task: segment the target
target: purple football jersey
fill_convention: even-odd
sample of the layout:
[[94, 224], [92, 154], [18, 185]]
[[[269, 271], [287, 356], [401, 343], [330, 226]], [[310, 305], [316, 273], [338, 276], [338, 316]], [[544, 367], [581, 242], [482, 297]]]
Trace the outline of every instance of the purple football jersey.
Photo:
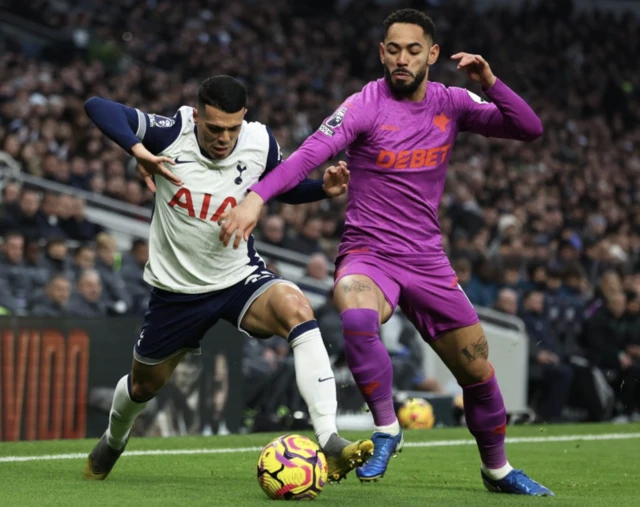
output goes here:
[[294, 186], [316, 167], [347, 147], [347, 163], [351, 174], [344, 232], [339, 253], [340, 257], [350, 252], [375, 252], [411, 262], [433, 264], [448, 263], [443, 250], [438, 219], [438, 208], [445, 184], [446, 172], [452, 149], [458, 132], [469, 131], [487, 136], [527, 140], [536, 139], [542, 132], [540, 120], [524, 101], [499, 80], [485, 94], [494, 101], [490, 104], [466, 89], [445, 86], [435, 82], [429, 82], [424, 100], [417, 102], [395, 98], [384, 78], [368, 83], [361, 91], [348, 98], [293, 155], [252, 188], [266, 200]]

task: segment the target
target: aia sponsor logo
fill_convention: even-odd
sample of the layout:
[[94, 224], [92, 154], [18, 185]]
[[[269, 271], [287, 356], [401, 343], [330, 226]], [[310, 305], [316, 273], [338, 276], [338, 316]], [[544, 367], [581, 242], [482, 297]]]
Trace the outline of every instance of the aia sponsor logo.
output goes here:
[[[196, 211], [194, 207], [192, 193], [187, 187], [181, 187], [167, 204], [173, 208], [176, 206], [186, 210], [190, 217], [196, 217]], [[232, 208], [238, 205], [234, 197], [228, 196], [222, 202], [212, 213], [209, 219], [211, 221], [216, 222], [221, 215], [226, 211], [229, 206]], [[212, 194], [205, 193], [201, 207], [197, 217], [203, 220], [207, 220], [211, 206]]]

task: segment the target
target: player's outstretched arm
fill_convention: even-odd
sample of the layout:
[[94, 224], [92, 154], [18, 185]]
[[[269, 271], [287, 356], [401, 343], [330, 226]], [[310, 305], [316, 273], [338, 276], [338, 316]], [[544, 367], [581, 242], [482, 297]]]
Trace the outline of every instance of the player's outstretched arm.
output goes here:
[[[325, 170], [323, 180], [307, 180], [292, 190], [277, 197], [277, 200], [291, 204], [300, 204], [330, 197], [336, 197], [345, 193], [351, 177], [345, 162], [340, 161], [337, 166], [331, 166]], [[220, 239], [227, 247], [235, 232], [234, 249], [238, 248], [242, 239], [247, 241], [257, 223], [264, 201], [260, 195], [255, 192], [251, 191], [243, 201], [235, 208], [230, 209], [219, 217], [218, 222], [221, 226]], [[296, 198], [295, 191], [300, 192]]]
[[543, 131], [541, 120], [526, 102], [518, 95], [495, 76], [486, 60], [482, 56], [468, 53], [457, 53], [450, 58], [458, 61], [458, 69], [465, 71], [470, 78], [481, 85], [484, 92], [493, 102], [493, 104], [486, 103], [474, 95], [464, 90], [458, 90], [459, 94], [455, 99], [462, 111], [461, 130], [466, 130], [490, 137], [513, 139], [525, 141], [533, 141], [542, 135]]
[[[372, 108], [368, 105], [361, 94], [355, 94], [336, 110], [333, 115], [327, 118], [315, 134], [306, 140], [301, 147], [286, 160], [272, 170], [267, 176], [252, 187], [251, 191], [239, 205], [221, 216], [219, 222], [222, 226], [219, 239], [227, 246], [235, 233], [234, 248], [237, 248], [242, 240], [248, 241], [251, 232], [256, 225], [264, 202], [296, 186], [315, 168], [336, 155], [349, 145], [362, 133], [369, 129], [373, 120]], [[331, 173], [324, 178], [331, 180]]]
[[171, 143], [179, 131], [179, 125], [175, 125], [175, 120], [168, 120], [173, 122], [170, 127], [153, 128], [154, 124], [150, 123], [146, 114], [122, 104], [98, 97], [93, 97], [85, 102], [85, 111], [94, 124], [110, 139], [136, 158], [138, 170], [148, 187], [152, 192], [156, 191], [152, 176], [162, 176], [178, 186], [182, 185], [182, 181], [172, 172], [168, 168], [166, 164], [175, 165], [170, 158], [156, 155]]
[[277, 201], [289, 204], [303, 204], [340, 196], [346, 192], [350, 177], [346, 162], [340, 161], [337, 166], [331, 166], [326, 169], [322, 179], [311, 179], [307, 178], [291, 190], [280, 195], [275, 198]]

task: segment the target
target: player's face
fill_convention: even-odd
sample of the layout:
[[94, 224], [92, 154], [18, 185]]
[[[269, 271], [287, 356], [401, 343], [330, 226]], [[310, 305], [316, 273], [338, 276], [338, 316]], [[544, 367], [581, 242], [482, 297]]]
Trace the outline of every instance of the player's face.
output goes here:
[[212, 106], [206, 105], [199, 111], [194, 111], [194, 119], [197, 125], [198, 142], [203, 149], [214, 159], [224, 159], [229, 155], [235, 146], [242, 126], [242, 122], [247, 111], [245, 108], [235, 113], [227, 113]]
[[395, 23], [389, 28], [386, 38], [380, 45], [380, 57], [384, 67], [385, 79], [395, 94], [404, 97], [409, 96], [416, 92], [426, 80], [429, 66], [435, 63], [439, 55], [439, 46], [433, 43], [420, 26], [407, 23]]

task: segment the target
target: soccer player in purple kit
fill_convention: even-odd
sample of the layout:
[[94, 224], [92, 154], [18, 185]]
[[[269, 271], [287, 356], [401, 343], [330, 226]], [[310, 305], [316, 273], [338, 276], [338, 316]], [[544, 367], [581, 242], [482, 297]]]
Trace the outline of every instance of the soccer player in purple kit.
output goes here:
[[356, 474], [365, 482], [383, 477], [391, 457], [403, 448], [403, 437], [393, 408], [391, 360], [379, 338], [379, 326], [389, 318], [397, 304], [452, 372], [463, 389], [465, 418], [480, 450], [482, 481], [489, 491], [539, 496], [553, 496], [552, 492], [509, 464], [505, 452], [506, 410], [493, 368], [488, 360], [488, 344], [476, 313], [460, 286], [443, 249], [437, 214], [451, 150], [459, 131], [469, 131], [492, 137], [531, 141], [543, 134], [540, 120], [525, 102], [494, 75], [488, 63], [479, 55], [461, 53], [451, 56], [473, 81], [479, 83], [492, 104], [466, 90], [428, 81], [428, 70], [438, 59], [439, 47], [435, 42], [435, 25], [429, 17], [414, 9], [402, 9], [391, 14], [384, 22], [384, 40], [380, 45], [380, 58], [384, 68], [384, 78], [368, 83], [361, 91], [348, 98], [297, 151], [260, 182], [254, 185], [243, 203], [220, 217], [222, 241], [227, 245], [235, 232], [234, 249], [247, 238], [256, 225], [263, 202], [295, 186], [313, 169], [348, 146], [347, 159], [351, 175], [344, 231], [336, 264], [335, 301], [341, 313], [346, 358], [351, 371], [373, 415], [375, 426], [373, 435], [374, 455]]

